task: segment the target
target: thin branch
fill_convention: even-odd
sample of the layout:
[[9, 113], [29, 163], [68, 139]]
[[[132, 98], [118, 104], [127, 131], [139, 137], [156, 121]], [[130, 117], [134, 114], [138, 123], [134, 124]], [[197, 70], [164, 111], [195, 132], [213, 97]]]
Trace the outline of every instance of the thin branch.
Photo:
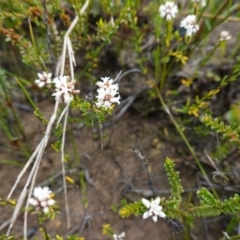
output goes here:
[[139, 150], [136, 150], [134, 151], [139, 157], [143, 162], [145, 169], [147, 174], [148, 180], [149, 185], [153, 193], [153, 195], [156, 195], [156, 193], [153, 186], [150, 174], [148, 168], [148, 161], [145, 156], [144, 152], [138, 140], [137, 141], [137, 145]]
[[70, 227], [70, 222], [69, 209], [67, 193], [67, 188], [65, 176], [65, 166], [64, 161], [65, 161], [64, 157], [65, 153], [64, 154], [65, 142], [66, 132], [69, 109], [69, 105], [71, 105], [68, 103], [63, 125], [62, 141], [61, 146], [61, 158], [62, 170], [63, 182], [64, 190], [65, 204], [67, 220], [67, 224], [68, 230]]
[[[30, 188], [29, 191], [28, 196], [25, 207], [24, 218], [24, 239], [27, 239], [27, 228], [28, 212], [29, 204], [29, 200], [31, 196], [35, 185], [36, 179], [40, 165], [42, 158], [42, 156], [44, 152], [45, 147], [43, 142], [42, 150], [40, 151], [35, 163], [36, 165], [33, 169], [33, 175]], [[27, 187], [29, 186], [26, 183]]]
[[[66, 52], [67, 48], [67, 44], [69, 36], [77, 23], [79, 19], [79, 18], [77, 15], [71, 24], [64, 37], [63, 52], [62, 50], [61, 61], [61, 67], [60, 76], [63, 76], [64, 72], [65, 64]], [[87, 0], [83, 6], [80, 11], [80, 15], [82, 15], [86, 10], [89, 4], [89, 0]]]
[[[23, 168], [18, 176], [16, 181], [10, 192], [7, 197], [7, 199], [10, 199], [13, 193], [19, 182], [29, 166], [31, 165], [37, 154], [39, 150], [40, 146], [40, 144], [39, 144], [28, 161], [25, 165], [24, 168]], [[1, 231], [1, 226], [0, 229]]]

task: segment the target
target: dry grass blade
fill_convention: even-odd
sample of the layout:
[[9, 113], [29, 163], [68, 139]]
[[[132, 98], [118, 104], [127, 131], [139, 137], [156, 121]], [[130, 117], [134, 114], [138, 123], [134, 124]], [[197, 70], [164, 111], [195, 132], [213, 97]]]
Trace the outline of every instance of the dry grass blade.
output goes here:
[[[18, 214], [20, 210], [23, 205], [28, 189], [29, 185], [32, 181], [34, 175], [37, 174], [37, 170], [42, 158], [42, 155], [45, 147], [44, 144], [44, 139], [40, 142], [39, 147], [39, 152], [34, 164], [34, 165], [31, 171], [27, 181], [17, 201], [16, 207], [15, 207], [12, 218], [10, 224], [10, 225], [7, 232], [7, 236], [9, 235], [12, 228], [17, 218]], [[27, 212], [27, 209], [24, 211]], [[31, 192], [30, 190], [29, 195]]]
[[[7, 232], [7, 236], [9, 236], [11, 230], [16, 220], [21, 208], [23, 205], [27, 192], [29, 185], [33, 186], [35, 183], [35, 177], [38, 171], [37, 171], [42, 158], [43, 153], [45, 148], [46, 148], [50, 135], [52, 127], [55, 121], [59, 104], [59, 101], [56, 101], [54, 111], [47, 126], [46, 132], [45, 135], [28, 161], [26, 165], [19, 175], [14, 187], [11, 191], [8, 197], [11, 197], [12, 194], [17, 185], [21, 179], [26, 170], [34, 159], [36, 158], [34, 165], [31, 171], [27, 181], [21, 193], [19, 198], [18, 198], [16, 206], [12, 216], [9, 228]], [[32, 193], [32, 187], [31, 186], [29, 193], [29, 197]], [[27, 208], [25, 211], [25, 216], [27, 219]], [[27, 224], [27, 221], [25, 221], [25, 224]], [[26, 234], [25, 236], [24, 240], [25, 238], [26, 240]]]
[[32, 155], [24, 167], [21, 171], [17, 178], [16, 182], [15, 183], [7, 197], [7, 199], [10, 199], [14, 191], [22, 177], [26, 171], [27, 169], [33, 161], [37, 155], [37, 154], [39, 150], [40, 145], [37, 146], [39, 147], [37, 147]]

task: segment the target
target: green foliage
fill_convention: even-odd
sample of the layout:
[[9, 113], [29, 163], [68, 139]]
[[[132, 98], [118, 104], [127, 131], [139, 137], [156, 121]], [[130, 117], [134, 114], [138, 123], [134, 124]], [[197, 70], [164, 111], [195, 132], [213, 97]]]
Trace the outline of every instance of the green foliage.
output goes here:
[[[58, 207], [50, 207], [50, 211], [48, 213], [44, 213], [40, 211], [38, 213], [38, 220], [39, 224], [43, 225], [44, 224], [48, 221], [46, 220], [54, 220], [56, 216], [59, 212], [57, 208]], [[31, 206], [30, 210], [34, 210]]]
[[[42, 239], [47, 240], [63, 240], [64, 238], [58, 235], [56, 235], [56, 238], [49, 237], [51, 236], [46, 233], [46, 229], [44, 228], [40, 228], [40, 230], [42, 233], [44, 238]], [[69, 240], [84, 240], [84, 238], [82, 238], [78, 235], [77, 234], [68, 236], [67, 237], [66, 239]]]
[[201, 119], [204, 124], [219, 133], [221, 133], [223, 138], [227, 138], [232, 142], [239, 144], [240, 142], [239, 134], [235, 130], [231, 128], [232, 127], [223, 123], [225, 122], [219, 122], [218, 118], [213, 119], [212, 116], [206, 114], [206, 115], [201, 118], [203, 119]]
[[118, 205], [113, 204], [112, 206], [111, 204], [111, 209], [113, 212], [117, 212], [118, 211], [117, 206]]
[[[8, 147], [15, 147], [15, 149], [22, 149], [23, 153], [26, 157], [29, 156], [28, 142], [26, 138], [25, 131], [23, 127], [19, 116], [16, 110], [13, 105], [14, 105], [12, 97], [15, 88], [14, 86], [15, 84], [7, 81], [7, 75], [5, 71], [1, 69], [0, 70], [0, 113], [1, 111], [0, 118], [0, 128], [4, 133], [8, 140]], [[11, 118], [14, 123], [15, 124], [10, 124], [8, 123]]]
[[224, 200], [221, 204], [221, 208], [223, 213], [233, 213], [237, 212], [236, 213], [240, 211], [240, 196], [237, 194], [235, 194], [234, 197], [233, 197], [228, 200]]
[[67, 240], [84, 240], [84, 238], [79, 236], [80, 235], [75, 234], [77, 235], [69, 236], [68, 235]]
[[207, 204], [212, 206], [216, 206], [217, 202], [217, 199], [205, 188], [200, 189], [197, 193], [198, 197], [201, 199], [204, 204]]
[[104, 224], [102, 227], [102, 233], [105, 235], [107, 235], [111, 237], [112, 239], [114, 232], [114, 231], [111, 226], [111, 224], [107, 223], [109, 224]]
[[211, 156], [212, 154], [213, 158], [219, 159], [221, 162], [221, 159], [223, 159], [231, 152], [232, 148], [231, 143], [227, 141], [224, 142], [226, 143], [219, 143], [219, 144], [212, 153]]
[[22, 239], [16, 238], [12, 236], [1, 235], [0, 238], [0, 240], [20, 240]]
[[81, 114], [81, 118], [74, 118], [70, 117], [70, 122], [82, 122], [87, 126], [94, 126], [94, 124], [98, 123], [102, 123], [106, 119], [108, 115], [112, 115], [113, 111], [113, 107], [111, 108], [105, 109], [107, 108], [98, 108], [86, 100], [83, 99], [76, 96], [74, 100], [74, 101], [71, 102], [71, 105], [73, 109], [79, 109], [79, 110]]
[[[236, 193], [233, 198], [227, 199], [222, 201], [214, 197], [215, 196], [206, 189], [207, 188], [202, 188], [197, 191], [197, 197], [201, 200], [200, 205], [195, 205], [188, 203], [182, 202], [182, 199], [180, 195], [183, 191], [182, 190], [182, 186], [180, 182], [179, 174], [174, 170], [174, 165], [172, 161], [167, 157], [165, 164], [165, 168], [167, 172], [170, 183], [172, 187], [172, 192], [173, 200], [171, 196], [168, 200], [162, 199], [160, 204], [163, 208], [163, 212], [166, 213], [168, 218], [176, 219], [183, 219], [187, 224], [192, 225], [193, 221], [195, 217], [209, 217], [218, 216], [221, 214], [233, 214], [240, 211], [240, 196]], [[132, 203], [126, 203], [126, 201], [122, 201], [122, 206], [119, 211], [120, 216], [124, 218], [129, 217], [133, 215], [137, 216], [141, 214], [146, 210], [142, 203], [139, 201]]]
[[222, 213], [227, 214], [231, 214], [237, 212], [239, 212], [240, 208], [240, 196], [237, 194], [233, 195], [235, 196], [227, 200], [221, 201], [215, 198], [206, 188], [201, 188], [197, 193], [198, 197], [202, 200], [201, 205], [209, 207], [212, 207], [208, 209], [216, 212], [216, 215], [218, 215]]
[[25, 95], [27, 99], [31, 105], [33, 107], [35, 116], [44, 124], [47, 125], [48, 122], [44, 117], [37, 106], [36, 105], [30, 95], [28, 91], [25, 87], [21, 82], [21, 81], [18, 80], [17, 82], [20, 87]]
[[137, 201], [133, 203], [127, 204], [126, 200], [122, 200], [122, 206], [119, 210], [119, 215], [123, 218], [127, 218], [132, 215], [139, 216], [137, 215], [143, 214], [146, 208], [141, 201]]
[[175, 165], [173, 161], [171, 159], [167, 158], [164, 165], [166, 172], [167, 172], [168, 180], [171, 186], [171, 195], [172, 197], [180, 202], [181, 202], [181, 195], [183, 192], [183, 188], [181, 184], [181, 180], [179, 176], [179, 173], [174, 170]]
[[49, 233], [48, 235], [45, 228], [40, 228], [39, 230], [41, 231], [43, 235], [43, 239], [46, 240], [51, 240]]
[[3, 206], [9, 205], [14, 207], [16, 205], [16, 201], [11, 199], [9, 199], [5, 201], [0, 198], [0, 205]]

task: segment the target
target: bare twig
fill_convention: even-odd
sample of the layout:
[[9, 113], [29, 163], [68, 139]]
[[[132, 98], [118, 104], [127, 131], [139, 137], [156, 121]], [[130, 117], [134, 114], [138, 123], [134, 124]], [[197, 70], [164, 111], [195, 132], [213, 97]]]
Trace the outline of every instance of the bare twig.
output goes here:
[[64, 120], [63, 129], [62, 137], [61, 150], [61, 156], [62, 170], [63, 182], [64, 190], [65, 202], [66, 212], [67, 220], [67, 224], [68, 230], [70, 227], [70, 223], [69, 208], [68, 204], [67, 189], [66, 181], [65, 176], [65, 166], [64, 162], [65, 154], [64, 155], [65, 141], [66, 131], [68, 115], [69, 106], [69, 102], [67, 105], [67, 109]]
[[[43, 147], [42, 151], [40, 151], [39, 155], [35, 162], [36, 166], [32, 169], [33, 175], [31, 182], [31, 186], [30, 187], [26, 204], [25, 208], [26, 208], [25, 212], [24, 213], [24, 239], [27, 239], [27, 226], [28, 212], [29, 204], [29, 200], [33, 191], [36, 180], [36, 179], [38, 172], [42, 157], [44, 150], [46, 146], [43, 145]], [[29, 182], [30, 184], [30, 181]], [[28, 185], [27, 186], [28, 188]]]
[[[79, 19], [79, 18], [77, 15], [71, 24], [64, 37], [63, 52], [62, 50], [61, 61], [61, 69], [60, 76], [63, 76], [65, 66], [66, 52], [69, 39], [69, 36], [77, 23]], [[83, 6], [80, 11], [80, 15], [82, 15], [86, 10], [89, 4], [89, 0], [87, 0]]]
[[136, 68], [137, 69], [131, 69], [123, 73], [121, 72], [123, 71], [120, 71], [114, 80], [114, 82], [120, 82], [122, 78], [129, 74], [130, 73], [138, 72], [141, 73], [143, 72], [141, 70]]
[[138, 140], [137, 141], [137, 145], [139, 150], [135, 149], [135, 154], [137, 154], [141, 160], [142, 160], [147, 174], [148, 180], [149, 185], [153, 193], [153, 195], [156, 195], [156, 193], [153, 186], [150, 174], [148, 168], [148, 161], [145, 156], [144, 152]]

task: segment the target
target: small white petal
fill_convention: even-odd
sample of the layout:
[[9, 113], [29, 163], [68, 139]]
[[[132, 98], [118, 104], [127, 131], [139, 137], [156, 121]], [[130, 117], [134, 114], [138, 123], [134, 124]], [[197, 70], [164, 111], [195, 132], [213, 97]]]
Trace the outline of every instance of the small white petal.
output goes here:
[[40, 73], [36, 74], [38, 75], [39, 79], [42, 79], [43, 75]]
[[143, 214], [143, 219], [145, 219], [149, 217], [150, 215], [148, 211]]
[[55, 204], [55, 200], [51, 199], [50, 198], [47, 202], [48, 206], [51, 206]]
[[160, 206], [155, 206], [154, 210], [157, 212], [158, 212], [162, 210], [162, 206], [158, 205]]
[[148, 208], [150, 208], [151, 204], [149, 200], [148, 202], [148, 200], [143, 198], [142, 201], [143, 204]]
[[49, 206], [48, 208], [47, 206], [43, 208], [43, 212], [46, 213], [50, 212], [49, 211]]
[[120, 104], [120, 96], [116, 96], [118, 97], [113, 97], [111, 100], [112, 103], [116, 103]]
[[36, 187], [35, 189], [34, 187], [33, 196], [36, 198], [38, 198], [40, 195], [41, 197], [42, 189], [41, 187]]
[[166, 214], [164, 212], [160, 211], [160, 213], [159, 211], [157, 215], [162, 218], [165, 218], [166, 216]]
[[99, 108], [103, 105], [103, 101], [101, 100], [99, 100], [96, 104], [97, 107]]
[[154, 205], [159, 205], [160, 201], [160, 197], [158, 197], [153, 201]]
[[40, 82], [38, 85], [40, 87], [42, 87], [46, 84], [44, 82]]
[[32, 198], [29, 199], [29, 204], [31, 204], [33, 206], [37, 206], [38, 205], [38, 201], [36, 199]]
[[44, 186], [42, 190], [47, 193], [52, 193], [52, 191], [48, 188], [50, 187], [45, 186], [45, 188]]
[[109, 101], [105, 101], [104, 103], [104, 107], [109, 108], [111, 107], [111, 103]]
[[156, 222], [157, 222], [157, 216], [155, 215], [153, 216], [152, 217], [153, 221]]
[[47, 202], [45, 201], [41, 201], [40, 204], [42, 208], [43, 206], [43, 208], [47, 206]]

